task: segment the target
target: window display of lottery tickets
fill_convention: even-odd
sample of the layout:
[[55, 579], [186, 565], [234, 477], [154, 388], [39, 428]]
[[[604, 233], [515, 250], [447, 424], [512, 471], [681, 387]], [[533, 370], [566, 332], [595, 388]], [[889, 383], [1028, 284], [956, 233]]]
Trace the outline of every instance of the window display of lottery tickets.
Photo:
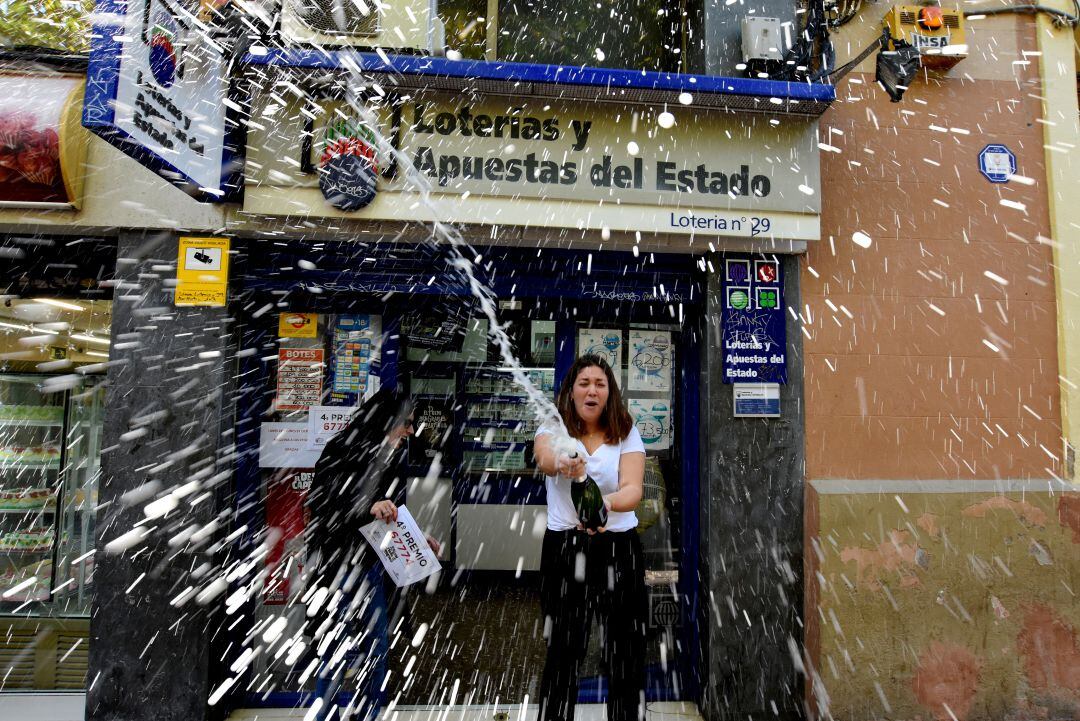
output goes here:
[[[533, 571], [538, 568], [540, 546], [530, 534], [503, 534], [504, 529], [531, 527], [544, 508], [543, 484], [536, 479], [532, 443], [538, 423], [522, 389], [517, 385], [488, 336], [488, 320], [475, 317], [467, 322], [460, 350], [438, 351], [408, 345], [402, 370], [417, 405], [416, 414], [417, 435], [410, 443], [410, 471], [418, 477], [428, 476], [433, 462], [439, 463], [440, 477], [409, 489], [409, 503], [423, 524], [451, 540], [448, 560], [454, 567], [483, 571]], [[553, 400], [555, 375], [555, 321], [531, 318], [524, 310], [503, 309], [501, 317], [523, 370], [540, 392]]]
[[[273, 543], [266, 560], [268, 573], [256, 615], [267, 618], [284, 615], [292, 632], [304, 625], [304, 605], [291, 602], [302, 586], [306, 562], [304, 534], [310, 520], [305, 498], [313, 479], [313, 470], [329, 433], [321, 433], [316, 421], [339, 407], [347, 413], [378, 389], [380, 353], [383, 341], [381, 314], [292, 312], [280, 314], [279, 321], [252, 330], [252, 339], [261, 337], [263, 348], [272, 343], [277, 351], [264, 359], [277, 359], [268, 378], [274, 397], [260, 417], [259, 458], [263, 520]], [[306, 664], [298, 663], [293, 666], [278, 664], [261, 669], [275, 679], [278, 687], [300, 691], [313, 689], [314, 679], [298, 676]], [[276, 328], [276, 338], [267, 338], [269, 326]]]

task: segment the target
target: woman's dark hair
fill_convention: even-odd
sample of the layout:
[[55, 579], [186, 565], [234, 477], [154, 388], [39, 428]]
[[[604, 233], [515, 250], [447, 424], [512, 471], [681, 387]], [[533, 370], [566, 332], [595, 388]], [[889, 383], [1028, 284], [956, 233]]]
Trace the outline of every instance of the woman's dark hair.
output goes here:
[[578, 439], [585, 433], [584, 422], [578, 414], [573, 402], [572, 392], [578, 376], [586, 368], [598, 366], [606, 375], [609, 392], [607, 402], [600, 417], [600, 426], [605, 432], [605, 442], [610, 443], [620, 442], [628, 436], [634, 424], [632, 419], [622, 399], [620, 390], [613, 371], [609, 363], [599, 355], [587, 354], [577, 358], [570, 368], [561, 385], [557, 401], [557, 408], [569, 434]]
[[379, 446], [395, 426], [405, 421], [413, 410], [413, 401], [399, 386], [389, 385], [383, 387], [363, 402], [345, 430], [340, 435], [348, 446], [358, 442], [364, 445]]
[[407, 421], [413, 409], [412, 400], [399, 388], [389, 384], [364, 401], [345, 429], [328, 441], [314, 468], [314, 476], [306, 500], [311, 513], [311, 525], [306, 529], [308, 549], [318, 551], [324, 568], [336, 567], [343, 557], [347, 558], [357, 544], [355, 533], [356, 521], [371, 521], [368, 511], [373, 502], [386, 496], [398, 471], [396, 465], [405, 449], [399, 447], [388, 454], [384, 463], [373, 463], [384, 448], [386, 437], [394, 427]]

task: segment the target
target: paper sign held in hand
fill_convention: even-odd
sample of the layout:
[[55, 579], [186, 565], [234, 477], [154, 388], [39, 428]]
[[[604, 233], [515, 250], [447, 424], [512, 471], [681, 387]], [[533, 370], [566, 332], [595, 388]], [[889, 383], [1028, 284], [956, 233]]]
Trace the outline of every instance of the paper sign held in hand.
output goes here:
[[425, 536], [405, 506], [398, 506], [397, 522], [374, 521], [360, 528], [361, 533], [380, 558], [387, 572], [398, 587], [403, 587], [424, 579], [442, 569], [435, 554], [429, 547]]

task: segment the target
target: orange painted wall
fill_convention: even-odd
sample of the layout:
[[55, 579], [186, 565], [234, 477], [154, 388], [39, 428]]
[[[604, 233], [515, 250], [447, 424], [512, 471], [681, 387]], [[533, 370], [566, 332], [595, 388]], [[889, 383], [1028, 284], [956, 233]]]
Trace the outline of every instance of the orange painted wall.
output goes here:
[[[1011, 64], [1014, 50], [997, 57], [969, 57], [942, 80], [918, 80], [899, 104], [891, 104], [870, 75], [854, 74], [838, 88], [838, 101], [822, 120], [822, 242], [812, 244], [802, 267], [806, 360], [807, 477], [852, 479], [1047, 478], [1058, 471], [1060, 440], [1055, 308], [1051, 248], [1039, 240], [1049, 233], [1037, 67]], [[1005, 143], [1018, 155], [1019, 173], [1033, 183], [991, 184], [978, 171], [978, 153], [989, 142]], [[1035, 48], [1032, 21], [1011, 17], [995, 21], [1000, 33], [981, 36], [981, 48], [989, 42]], [[992, 77], [1003, 67], [1015, 70], [1016, 79], [965, 79], [965, 71]], [[858, 231], [871, 237], [869, 248], [852, 241]], [[986, 275], [988, 271], [1007, 281], [1007, 286]]]
[[[816, 718], [984, 721], [1003, 718], [1080, 718], [1080, 607], [1075, 586], [1080, 570], [1079, 498], [1046, 482], [1062, 472], [1056, 309], [1034, 21], [1024, 16], [1001, 16], [968, 27], [972, 54], [944, 77], [920, 79], [896, 105], [874, 84], [871, 64], [840, 85], [837, 102], [820, 123], [823, 237], [801, 260], [806, 396], [806, 627], [807, 693]], [[1017, 154], [1021, 181], [993, 185], [978, 172], [978, 153], [989, 143], [1004, 143]], [[873, 37], [875, 19], [868, 17], [837, 44], [840, 58], [852, 56]]]

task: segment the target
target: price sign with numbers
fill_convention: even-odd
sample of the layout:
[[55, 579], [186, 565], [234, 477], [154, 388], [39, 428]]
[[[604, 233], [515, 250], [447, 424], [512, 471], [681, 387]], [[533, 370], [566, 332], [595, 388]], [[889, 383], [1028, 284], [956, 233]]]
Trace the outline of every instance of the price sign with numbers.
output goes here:
[[332, 437], [346, 428], [357, 407], [332, 406], [311, 406], [308, 421], [309, 425], [308, 444], [308, 449], [321, 450]]

